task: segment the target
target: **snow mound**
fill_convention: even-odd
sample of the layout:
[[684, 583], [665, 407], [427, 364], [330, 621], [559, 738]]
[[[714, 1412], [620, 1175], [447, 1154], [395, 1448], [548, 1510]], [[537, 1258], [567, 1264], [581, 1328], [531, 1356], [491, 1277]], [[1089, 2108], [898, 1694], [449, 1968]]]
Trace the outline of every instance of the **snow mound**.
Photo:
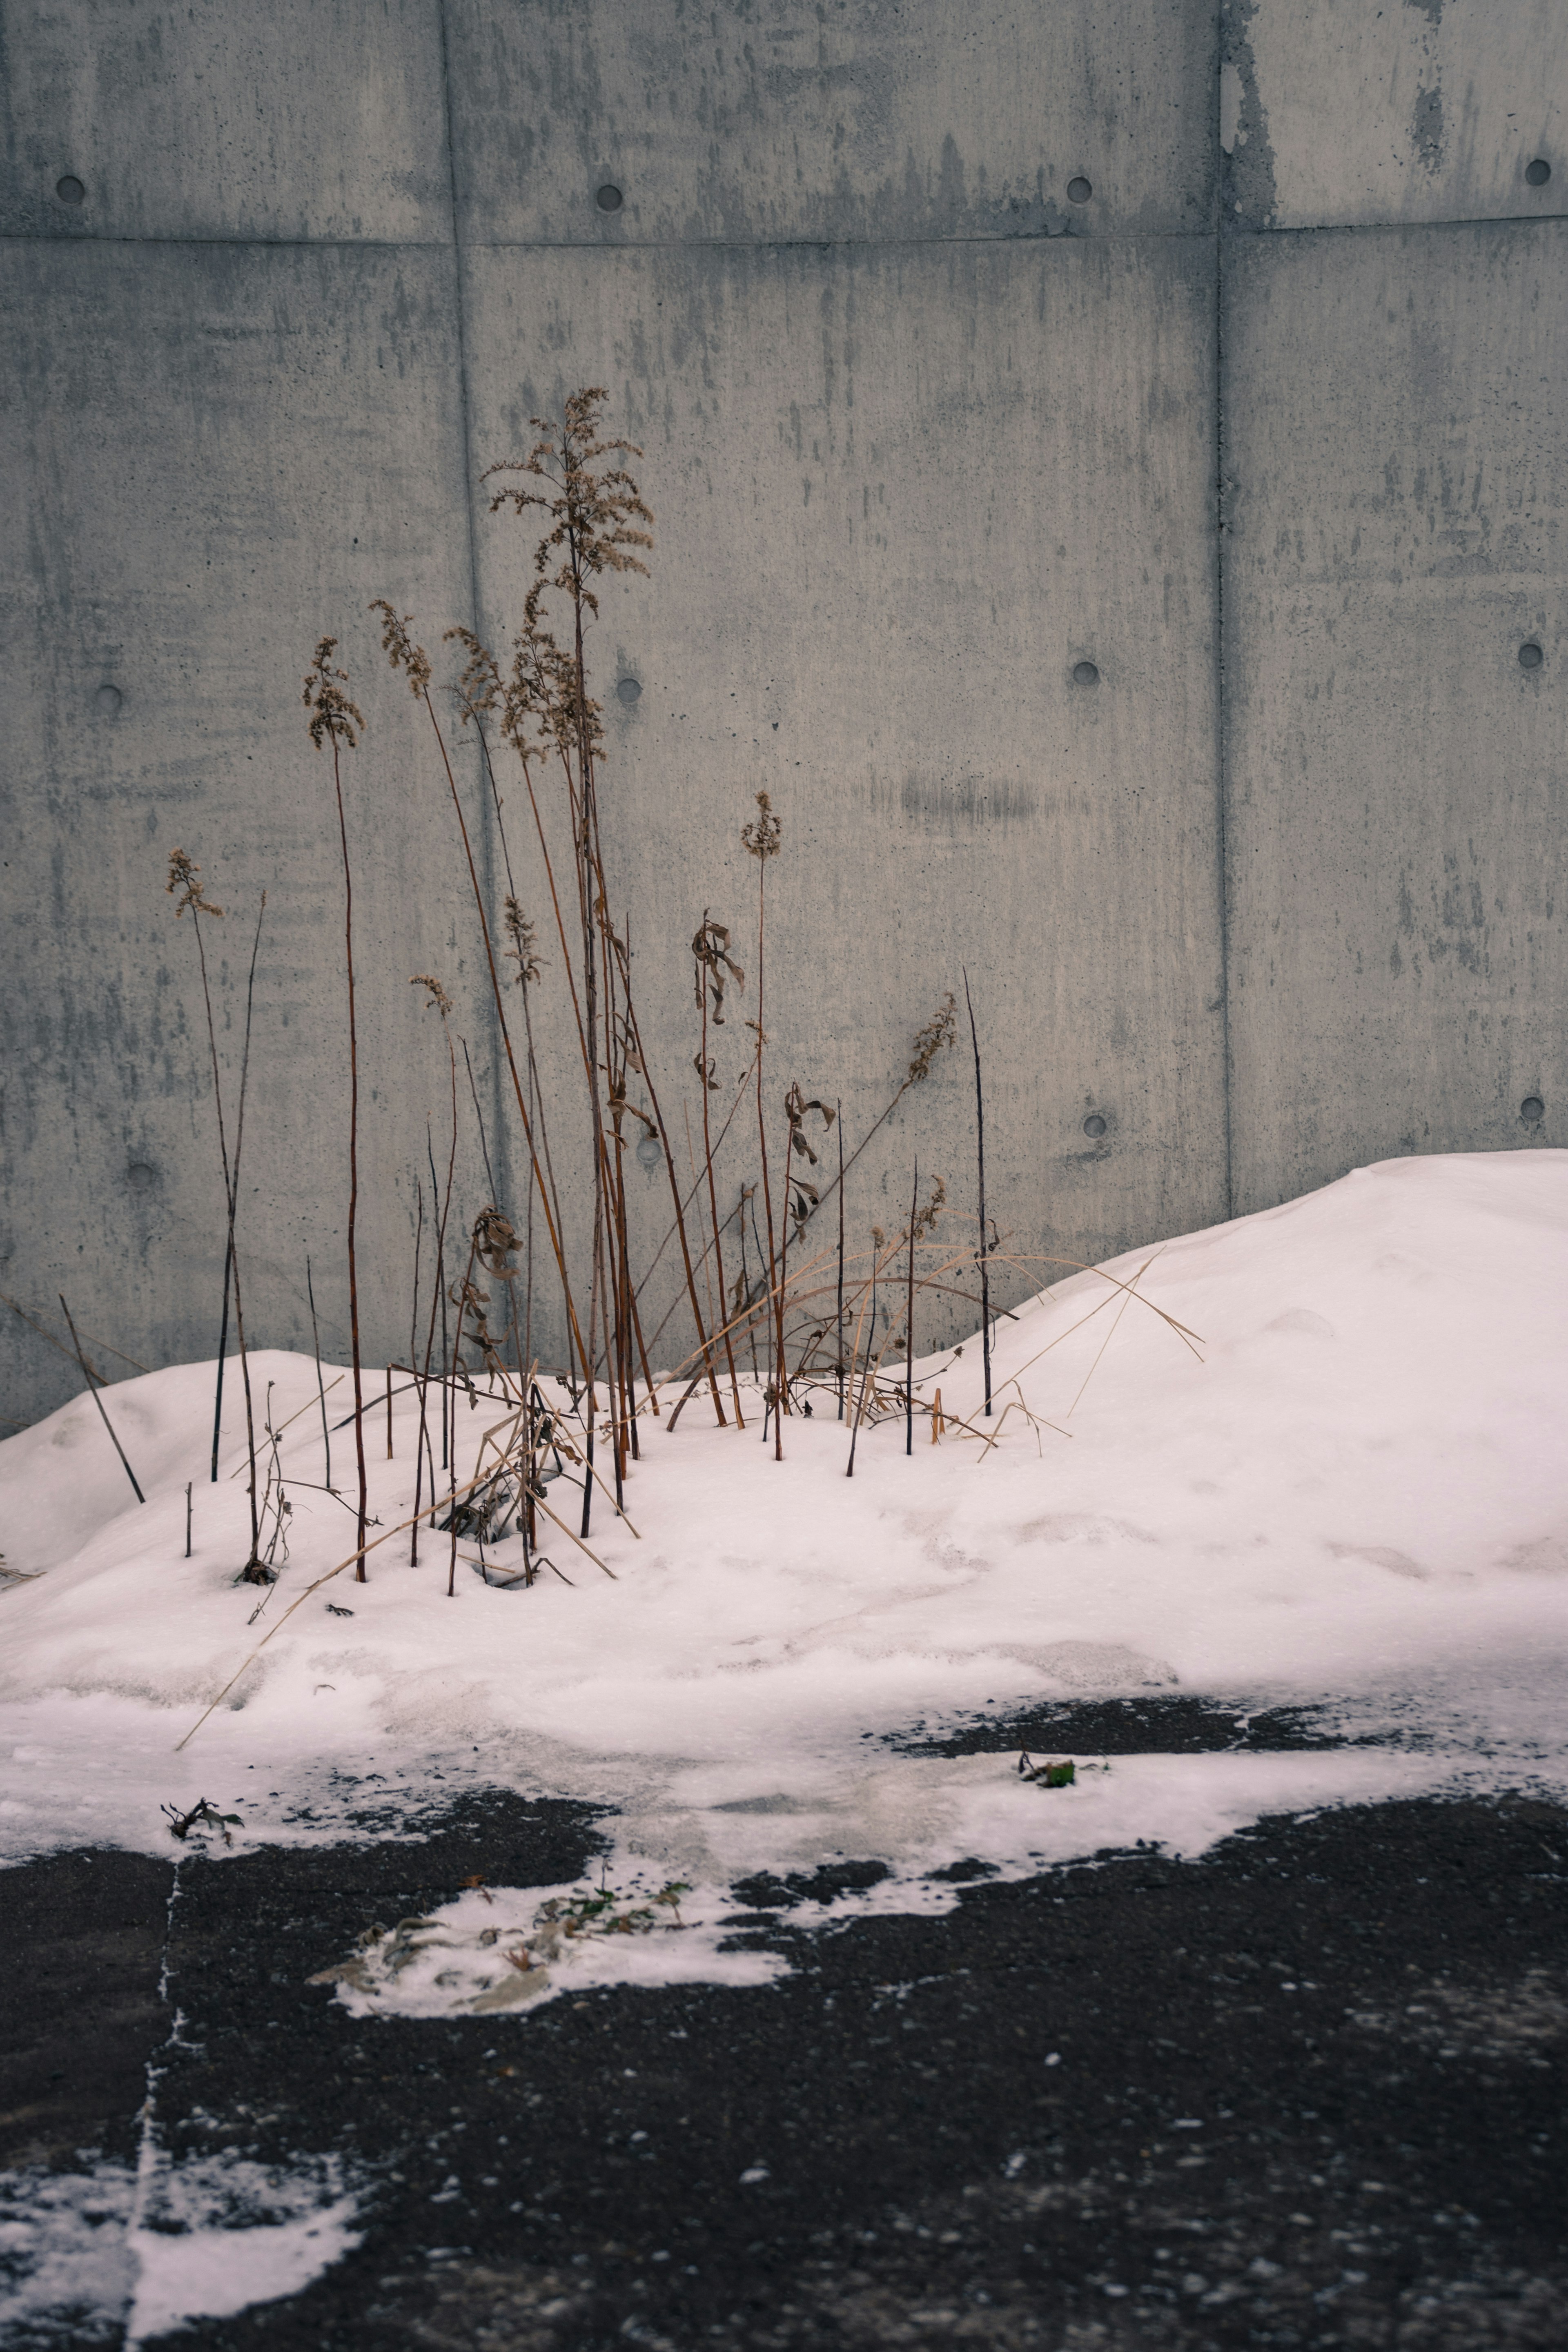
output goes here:
[[[1530, 1697], [1521, 1677], [1568, 1651], [1568, 1152], [1527, 1151], [1385, 1161], [1280, 1208], [1144, 1250], [1057, 1286], [996, 1327], [994, 1416], [983, 1420], [979, 1344], [916, 1367], [959, 1427], [905, 1458], [902, 1421], [861, 1433], [853, 1481], [831, 1397], [787, 1423], [783, 1465], [759, 1436], [705, 1426], [694, 1398], [674, 1436], [649, 1422], [626, 1501], [638, 1535], [596, 1502], [593, 1544], [613, 1579], [552, 1529], [552, 1573], [529, 1591], [488, 1587], [461, 1557], [450, 1600], [447, 1538], [397, 1536], [285, 1616], [296, 1598], [353, 1549], [353, 1511], [323, 1489], [323, 1441], [310, 1360], [268, 1350], [251, 1358], [258, 1409], [269, 1391], [292, 1507], [289, 1561], [268, 1596], [233, 1581], [248, 1534], [238, 1368], [229, 1367], [219, 1483], [208, 1482], [214, 1366], [182, 1366], [117, 1384], [104, 1400], [149, 1500], [141, 1507], [86, 1396], [0, 1446], [0, 1538], [10, 1571], [0, 1688], [16, 1744], [0, 1826], [13, 1852], [89, 1832], [154, 1846], [164, 1836], [154, 1800], [235, 1801], [256, 1835], [273, 1793], [330, 1769], [353, 1777], [438, 1753], [523, 1789], [604, 1799], [664, 1831], [641, 1847], [695, 1882], [808, 1850], [934, 1855], [976, 1815], [932, 1760], [873, 1770], [864, 1738], [987, 1708], [1115, 1694], [1411, 1694], [1457, 1747], [1556, 1740], [1555, 1700]], [[396, 1399], [391, 1463], [381, 1404], [370, 1415], [373, 1514], [390, 1529], [412, 1503], [415, 1413]], [[494, 1413], [461, 1412], [459, 1475]], [[231, 1681], [224, 1702], [176, 1759], [173, 1746]], [[333, 1439], [333, 1477], [353, 1476], [349, 1432]], [[1013, 1800], [994, 1812], [998, 1840], [1019, 1835]], [[185, 1559], [185, 1482], [192, 1481], [193, 1556]]]

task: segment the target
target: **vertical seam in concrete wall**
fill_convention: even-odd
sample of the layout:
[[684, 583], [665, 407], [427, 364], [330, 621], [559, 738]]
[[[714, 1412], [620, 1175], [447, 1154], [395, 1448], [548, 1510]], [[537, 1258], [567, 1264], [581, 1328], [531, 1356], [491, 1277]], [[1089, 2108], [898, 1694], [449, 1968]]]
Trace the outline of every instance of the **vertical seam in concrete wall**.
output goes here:
[[[1215, 199], [1215, 690], [1216, 840], [1225, 1146], [1225, 1192], [1226, 1219], [1235, 1215], [1232, 1041], [1230, 988], [1231, 892], [1228, 851], [1228, 772], [1226, 644], [1225, 639], [1226, 531], [1225, 422], [1226, 416], [1225, 341], [1225, 231], [1222, 208], [1224, 178], [1220, 173]], [[1218, 137], [1219, 77], [1215, 78], [1216, 144]]]
[[[456, 301], [456, 326], [464, 512], [468, 547], [470, 625], [479, 633], [481, 615], [474, 493], [474, 472], [467, 345], [468, 293], [460, 214], [451, 84], [447, 0], [438, 0], [441, 69]], [[512, 1196], [511, 1165], [501, 1067], [503, 1051], [499, 1015], [492, 998], [487, 1020], [490, 1046], [490, 1165], [499, 1171], [495, 1186], [500, 1196], [491, 1204], [508, 1213]], [[493, 904], [497, 844], [490, 793], [481, 791], [481, 883]]]

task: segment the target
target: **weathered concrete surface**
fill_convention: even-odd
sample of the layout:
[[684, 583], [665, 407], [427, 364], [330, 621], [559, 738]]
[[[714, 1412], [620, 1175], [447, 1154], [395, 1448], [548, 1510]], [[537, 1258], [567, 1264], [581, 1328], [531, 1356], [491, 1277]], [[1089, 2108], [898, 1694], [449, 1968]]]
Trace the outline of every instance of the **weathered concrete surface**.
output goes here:
[[[0, 234], [36, 236], [313, 238], [426, 242], [449, 240], [451, 216], [438, 0], [271, 0], [182, 7], [137, 0], [4, 0], [0, 18], [5, 151], [0, 180]], [[56, 194], [62, 180], [80, 183], [74, 203]]]
[[[993, 1207], [1018, 1249], [1093, 1255], [1126, 1236], [1190, 1228], [1225, 1214], [1225, 1138], [1209, 489], [1214, 433], [1212, 247], [1196, 240], [1034, 242], [822, 253], [477, 253], [470, 260], [469, 361], [476, 465], [527, 448], [530, 414], [547, 413], [580, 381], [610, 385], [616, 425], [645, 448], [636, 469], [658, 517], [653, 579], [605, 585], [596, 648], [611, 743], [601, 791], [617, 903], [629, 908], [643, 1021], [667, 1107], [689, 1096], [698, 1034], [689, 942], [707, 907], [730, 925], [752, 975], [757, 874], [738, 836], [762, 787], [783, 816], [785, 847], [768, 875], [767, 1010], [773, 1105], [790, 1076], [844, 1112], [851, 1149], [884, 1107], [907, 1066], [914, 1033], [968, 966], [992, 1080], [987, 1147]], [[901, 1214], [914, 1155], [973, 1212], [973, 1080], [966, 1052], [913, 1092], [852, 1181], [849, 1230], [858, 1246]], [[500, 517], [480, 526], [481, 602], [492, 635], [521, 610], [535, 531]], [[754, 973], [714, 1041], [725, 1102], [750, 1054]], [[744, 1120], [723, 1165], [727, 1199], [757, 1174], [754, 1132]], [[623, 676], [644, 689], [628, 709], [607, 688]]]
[[[1568, 1143], [1568, 1106], [1559, 1075], [1568, 992], [1561, 860], [1568, 769], [1563, 675], [1568, 650], [1568, 467], [1563, 386], [1568, 362], [1568, 224], [1251, 241], [1229, 248], [1226, 267], [1226, 653], [1234, 1127], [1237, 1208], [1261, 1208], [1390, 1152]], [[1539, 1125], [1520, 1116], [1531, 1097], [1546, 1106]], [[1542, 664], [1521, 668], [1520, 648], [1534, 644]]]
[[[1402, 0], [1373, 7], [1364, 0], [1226, 0], [1222, 7], [1221, 145], [1227, 161], [1226, 219], [1253, 228], [1550, 217], [1568, 210], [1568, 14], [1558, 0]], [[1526, 173], [1542, 162], [1550, 178], [1535, 185]]]
[[[1121, 0], [1103, 9], [863, 0], [684, 7], [675, 0], [219, 0], [189, 15], [155, 0], [0, 1], [4, 96], [5, 460], [22, 522], [8, 539], [5, 901], [11, 1012], [0, 1286], [46, 1308], [63, 1286], [89, 1326], [151, 1363], [215, 1344], [221, 1205], [192, 940], [161, 888], [175, 841], [200, 859], [221, 905], [220, 1054], [235, 1082], [247, 914], [268, 886], [244, 1202], [256, 1338], [300, 1340], [304, 1250], [317, 1257], [328, 1347], [342, 1349], [343, 1056], [336, 850], [324, 762], [303, 740], [298, 677], [320, 632], [343, 636], [372, 733], [347, 772], [360, 887], [368, 1350], [405, 1348], [410, 1183], [448, 1067], [407, 975], [438, 971], [473, 1045], [504, 1205], [522, 1207], [456, 840], [424, 719], [380, 664], [367, 600], [389, 593], [431, 641], [479, 600], [492, 635], [521, 607], [528, 535], [488, 516], [473, 478], [577, 382], [605, 382], [659, 519], [656, 576], [605, 598], [602, 674], [642, 684], [633, 707], [608, 697], [607, 810], [656, 1067], [679, 1149], [692, 1079], [688, 940], [705, 905], [731, 921], [750, 966], [754, 881], [736, 832], [764, 784], [788, 828], [770, 884], [769, 1022], [775, 1071], [844, 1106], [851, 1142], [888, 1098], [920, 1024], [968, 964], [989, 1060], [994, 1207], [1019, 1247], [1089, 1255], [1223, 1214], [1255, 1207], [1390, 1151], [1565, 1141], [1549, 1056], [1561, 1015], [1562, 263], [1568, 22], [1553, 1]], [[915, 1153], [968, 1206], [969, 1086], [956, 1056], [907, 1102], [857, 1174], [853, 1216], [887, 1223]], [[2, 1412], [27, 1419], [69, 1392], [75, 1375], [7, 1316]], [[516, 789], [507, 819], [533, 912], [543, 913]], [[1279, 227], [1391, 221], [1404, 231], [1301, 240]], [[721, 1038], [721, 1077], [737, 1071], [751, 994]], [[666, 1194], [658, 1168], [633, 1180], [648, 1234]], [[462, 1213], [490, 1187], [468, 1140]], [[469, 799], [489, 882], [498, 844]], [[725, 1181], [752, 1173], [737, 1129]]]
[[[342, 1352], [348, 1075], [342, 969], [342, 883], [330, 761], [309, 743], [300, 683], [317, 636], [340, 630], [359, 656], [352, 688], [373, 724], [343, 779], [356, 874], [365, 1179], [361, 1227], [367, 1265], [399, 1269], [395, 1304], [372, 1278], [364, 1302], [371, 1356], [406, 1349], [409, 1243], [402, 1184], [447, 1094], [446, 1056], [407, 976], [441, 971], [470, 1026], [471, 927], [459, 916], [463, 878], [444, 785], [402, 722], [406, 690], [379, 687], [365, 604], [376, 592], [444, 614], [462, 610], [469, 581], [459, 421], [448, 357], [456, 317], [451, 254], [356, 247], [176, 247], [94, 241], [0, 247], [6, 315], [37, 322], [7, 343], [4, 467], [26, 501], [5, 547], [4, 911], [14, 1011], [5, 1104], [7, 1222], [0, 1237], [0, 1287], [50, 1310], [62, 1288], [83, 1323], [151, 1364], [216, 1349], [224, 1202], [195, 939], [163, 891], [168, 852], [178, 844], [196, 858], [225, 919], [208, 931], [232, 1145], [250, 938], [261, 889], [270, 892], [259, 961], [240, 1208], [253, 1337], [305, 1341], [304, 1256], [314, 1255], [325, 1346]], [[6, 1315], [26, 1389], [6, 1412], [44, 1409], [80, 1384]]]
[[[776, 0], [764, 10], [737, 0], [693, 12], [682, 0], [541, 0], [521, 10], [481, 0], [452, 0], [448, 21], [460, 215], [465, 240], [562, 244], [912, 239], [1207, 228], [1215, 163], [1212, 132], [1213, 28], [1211, 0], [1120, 0], [1096, 8], [936, 0]], [[620, 189], [622, 206], [608, 214], [595, 201], [603, 185]], [[1081, 177], [1092, 193], [1075, 202], [1068, 186]]]

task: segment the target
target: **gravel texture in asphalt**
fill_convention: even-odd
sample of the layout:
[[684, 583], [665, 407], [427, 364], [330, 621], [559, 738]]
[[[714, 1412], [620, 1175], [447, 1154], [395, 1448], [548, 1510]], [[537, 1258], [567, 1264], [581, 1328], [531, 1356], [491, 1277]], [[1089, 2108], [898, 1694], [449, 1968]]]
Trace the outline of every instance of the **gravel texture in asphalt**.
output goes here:
[[[334, 2155], [363, 2190], [360, 2245], [300, 2293], [171, 2336], [188, 2352], [242, 2347], [525, 2352], [967, 2346], [1065, 2352], [1277, 2346], [1560, 2352], [1568, 2340], [1563, 2061], [1568, 2053], [1568, 1813], [1533, 1799], [1395, 1803], [1265, 1822], [1194, 1863], [1126, 1853], [1005, 1885], [961, 1864], [958, 1907], [943, 1916], [873, 1916], [806, 1936], [790, 1927], [795, 1901], [833, 1893], [827, 1877], [739, 1885], [733, 1934], [788, 1953], [794, 1972], [768, 1988], [601, 1990], [522, 2017], [356, 2021], [311, 1977], [367, 1928], [449, 1900], [465, 1880], [552, 1885], [589, 1868], [597, 1845], [590, 1812], [489, 1791], [466, 1800], [421, 1839], [184, 1861], [174, 1867], [121, 1853], [67, 1853], [6, 1874], [3, 2162], [68, 2168], [89, 2148], [133, 2158], [148, 2058], [159, 2048], [158, 2130], [175, 2161], [229, 2150], [279, 2168]], [[115, 2340], [22, 2332], [16, 2345]]]

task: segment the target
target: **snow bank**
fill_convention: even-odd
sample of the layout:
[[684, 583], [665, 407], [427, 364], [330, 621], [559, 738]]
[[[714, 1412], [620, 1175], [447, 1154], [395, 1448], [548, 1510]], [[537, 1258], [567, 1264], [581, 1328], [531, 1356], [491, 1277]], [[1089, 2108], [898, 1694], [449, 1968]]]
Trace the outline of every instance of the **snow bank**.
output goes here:
[[[252, 1357], [253, 1388], [288, 1431], [291, 1559], [268, 1598], [232, 1580], [248, 1541], [238, 1367], [228, 1372], [220, 1484], [207, 1484], [213, 1366], [184, 1366], [117, 1384], [105, 1401], [149, 1501], [139, 1507], [87, 1397], [0, 1446], [0, 1545], [20, 1581], [4, 1596], [0, 1694], [12, 1756], [0, 1804], [0, 1840], [12, 1853], [89, 1835], [170, 1852], [157, 1803], [206, 1795], [243, 1816], [241, 1837], [330, 1834], [333, 1775], [415, 1786], [434, 1768], [615, 1804], [625, 1852], [699, 1884], [840, 1853], [884, 1855], [909, 1873], [964, 1853], [1005, 1862], [1154, 1834], [1188, 1850], [1262, 1806], [1433, 1784], [1456, 1768], [1554, 1770], [1568, 1618], [1568, 1152], [1526, 1151], [1388, 1161], [1279, 1209], [1128, 1255], [1104, 1271], [1073, 1277], [997, 1327], [994, 1446], [955, 1434], [905, 1459], [901, 1422], [862, 1433], [853, 1482], [831, 1403], [786, 1424], [786, 1462], [689, 1406], [674, 1438], [650, 1424], [626, 1500], [638, 1537], [596, 1502], [593, 1543], [616, 1581], [552, 1531], [552, 1574], [527, 1591], [488, 1589], [462, 1559], [449, 1601], [446, 1538], [397, 1537], [280, 1622], [296, 1594], [353, 1549], [353, 1512], [320, 1489], [324, 1458], [312, 1364], [284, 1352]], [[1329, 1694], [1397, 1712], [1425, 1754], [1123, 1761], [1098, 1793], [1009, 1787], [1005, 1759], [890, 1758], [866, 1736], [1046, 1697], [1182, 1688], [1267, 1701]], [[389, 1464], [383, 1408], [367, 1416], [374, 1514], [391, 1528], [411, 1503], [414, 1414], [398, 1401]], [[980, 1349], [918, 1367], [950, 1414], [980, 1423]], [[279, 1628], [187, 1748], [179, 1740], [274, 1624]], [[461, 1411], [461, 1464], [493, 1414]], [[332, 1441], [338, 1485], [353, 1477], [349, 1432]], [[185, 1481], [194, 1481], [194, 1556], [184, 1559]]]

